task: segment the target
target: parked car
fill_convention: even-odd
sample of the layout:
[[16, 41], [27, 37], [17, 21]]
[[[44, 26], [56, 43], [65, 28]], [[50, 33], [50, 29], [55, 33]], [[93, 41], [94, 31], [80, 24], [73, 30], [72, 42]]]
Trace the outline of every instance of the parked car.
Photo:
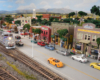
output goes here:
[[41, 41], [36, 43], [41, 46], [45, 46], [45, 43]]
[[63, 63], [59, 60], [51, 57], [52, 58], [50, 58], [46, 61], [49, 61], [47, 62], [57, 67], [63, 67]]
[[50, 50], [54, 50], [55, 49], [54, 46], [50, 45], [45, 45], [45, 48]]
[[38, 42], [35, 40], [31, 40], [31, 42], [36, 43]]
[[29, 35], [29, 33], [25, 32], [24, 34], [22, 31], [21, 35]]
[[16, 38], [14, 39], [20, 39], [22, 38], [18, 35], [14, 37]]
[[24, 44], [19, 40], [14, 42], [16, 43], [15, 44], [18, 46], [23, 46]]
[[70, 52], [62, 50], [56, 50], [56, 52], [65, 56], [71, 55], [70, 54]]
[[74, 60], [76, 60], [82, 63], [84, 62], [84, 63], [89, 61], [82, 55], [74, 55], [70, 57]]
[[92, 62], [94, 63], [90, 63], [90, 66], [93, 68], [100, 70], [100, 63]]

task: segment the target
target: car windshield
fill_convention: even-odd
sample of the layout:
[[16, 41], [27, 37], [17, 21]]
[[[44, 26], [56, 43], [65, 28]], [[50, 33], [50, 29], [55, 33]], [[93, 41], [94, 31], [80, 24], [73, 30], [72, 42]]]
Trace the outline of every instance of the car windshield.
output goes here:
[[56, 63], [61, 62], [59, 60], [55, 60]]

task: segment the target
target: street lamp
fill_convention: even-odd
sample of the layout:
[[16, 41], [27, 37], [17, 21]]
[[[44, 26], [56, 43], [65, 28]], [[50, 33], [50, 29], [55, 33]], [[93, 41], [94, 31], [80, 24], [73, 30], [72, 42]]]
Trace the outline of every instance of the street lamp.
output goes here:
[[53, 38], [54, 44], [54, 50], [55, 48], [55, 38]]

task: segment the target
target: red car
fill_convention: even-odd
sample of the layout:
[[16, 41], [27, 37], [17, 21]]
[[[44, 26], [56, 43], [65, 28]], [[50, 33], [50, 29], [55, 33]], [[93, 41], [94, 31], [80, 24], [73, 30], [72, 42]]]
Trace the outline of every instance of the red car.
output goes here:
[[37, 42], [38, 45], [45, 46], [45, 43], [43, 42]]
[[10, 33], [12, 32], [10, 31], [6, 31]]
[[28, 33], [21, 33], [21, 35], [28, 35]]

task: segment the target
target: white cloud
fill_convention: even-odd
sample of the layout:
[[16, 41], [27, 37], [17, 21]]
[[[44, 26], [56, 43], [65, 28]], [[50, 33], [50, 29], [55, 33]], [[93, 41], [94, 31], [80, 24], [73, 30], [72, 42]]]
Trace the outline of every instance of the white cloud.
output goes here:
[[11, 8], [13, 6], [10, 5], [7, 7]]
[[59, 5], [63, 3], [61, 0], [58, 0], [53, 4], [58, 5]]
[[31, 5], [24, 6], [20, 6], [16, 9], [20, 10], [27, 9], [31, 9], [36, 8], [35, 4], [33, 3], [29, 4]]
[[45, 1], [43, 1], [39, 4], [42, 5], [47, 5], [49, 4]]
[[82, 0], [84, 1], [79, 4], [75, 5], [75, 7], [85, 7], [89, 6], [89, 4], [97, 2], [99, 0]]
[[17, 0], [16, 3], [21, 4], [25, 3], [24, 2], [24, 0]]

